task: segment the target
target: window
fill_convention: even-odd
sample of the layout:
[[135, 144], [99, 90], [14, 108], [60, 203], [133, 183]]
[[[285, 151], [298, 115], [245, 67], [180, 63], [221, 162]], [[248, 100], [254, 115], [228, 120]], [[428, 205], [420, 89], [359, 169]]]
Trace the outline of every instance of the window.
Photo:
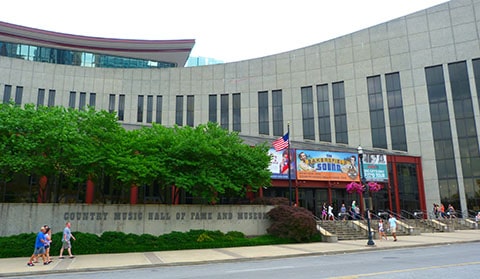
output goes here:
[[157, 95], [156, 112], [156, 123], [161, 124], [162, 122], [162, 111], [163, 97], [161, 95]]
[[147, 118], [146, 122], [148, 123], [152, 123], [153, 115], [153, 95], [148, 95], [147, 98]]
[[175, 120], [175, 124], [179, 126], [183, 126], [183, 96], [179, 95], [177, 95], [176, 98], [176, 109]]
[[385, 78], [387, 94], [387, 99], [389, 115], [390, 125], [390, 130], [392, 145], [392, 149], [396, 150], [407, 151], [407, 143], [406, 138], [404, 116], [402, 96], [401, 86], [400, 81], [400, 77], [399, 73], [394, 73], [390, 74], [386, 74]]
[[96, 105], [96, 93], [90, 93], [89, 107], [90, 106], [94, 108]]
[[432, 67], [425, 68], [425, 73], [431, 120], [436, 161], [438, 181], [440, 189], [440, 194], [441, 202], [445, 204], [451, 203], [459, 206], [458, 187], [456, 180], [457, 176], [455, 164], [453, 147], [446, 93], [445, 83], [444, 79], [443, 68], [441, 65]]
[[233, 94], [232, 95], [232, 106], [233, 106], [232, 110], [233, 114], [233, 131], [241, 132], [241, 97], [240, 93], [235, 93]]
[[15, 100], [15, 104], [17, 105], [21, 105], [22, 101], [23, 91], [23, 87], [21, 86], [17, 86], [16, 89]]
[[5, 85], [4, 88], [4, 90], [3, 103], [9, 103], [11, 98], [11, 92], [12, 86], [10, 85]]
[[284, 134], [283, 123], [283, 99], [282, 90], [273, 90], [272, 93], [272, 102], [273, 124], [273, 135], [276, 136], [281, 136]]
[[317, 103], [318, 121], [319, 139], [320, 141], [331, 142], [331, 135], [330, 112], [329, 98], [328, 89], [328, 84], [322, 85], [317, 85]]
[[76, 92], [74, 91], [70, 91], [69, 98], [69, 108], [75, 108], [76, 96]]
[[86, 93], [84, 92], [80, 92], [79, 107], [80, 110], [84, 110], [86, 105]]
[[312, 87], [311, 86], [307, 87], [302, 87], [301, 90], [302, 113], [303, 135], [303, 139], [308, 139], [315, 140], [314, 121], [313, 100], [313, 96]]
[[112, 113], [115, 111], [115, 94], [110, 94], [109, 97], [109, 112]]
[[55, 99], [56, 91], [54, 89], [50, 89], [49, 92], [48, 103], [48, 107], [52, 107], [55, 106]]
[[381, 81], [380, 76], [367, 77], [368, 98], [369, 102], [370, 118], [372, 141], [373, 147], [387, 149], [386, 131], [385, 122], [383, 101]]
[[120, 94], [119, 96], [118, 109], [118, 119], [119, 121], [123, 121], [124, 120], [125, 110], [125, 96], [124, 94]]
[[141, 123], [142, 121], [143, 123], [143, 119], [144, 101], [144, 95], [140, 95], [138, 96], [137, 113], [137, 122]]
[[187, 120], [186, 118], [187, 122], [186, 125], [192, 127], [194, 126], [194, 96], [192, 95], [188, 95], [187, 98], [187, 116], [186, 114]]
[[39, 88], [38, 90], [37, 103], [37, 107], [42, 106], [44, 105], [45, 95], [45, 89], [43, 89]]
[[269, 117], [268, 96], [268, 91], [260, 91], [262, 92], [258, 92], [258, 114], [259, 130], [259, 134], [269, 135]]
[[216, 123], [218, 122], [217, 117], [217, 95], [213, 94], [210, 94], [209, 97], [209, 122]]
[[221, 95], [220, 119], [221, 123], [220, 124], [222, 128], [228, 130], [229, 128], [229, 95], [227, 94], [221, 94]]
[[344, 82], [337, 82], [332, 84], [332, 91], [334, 107], [334, 118], [335, 128], [336, 142], [341, 143], [348, 144], [348, 132], [345, 101]]

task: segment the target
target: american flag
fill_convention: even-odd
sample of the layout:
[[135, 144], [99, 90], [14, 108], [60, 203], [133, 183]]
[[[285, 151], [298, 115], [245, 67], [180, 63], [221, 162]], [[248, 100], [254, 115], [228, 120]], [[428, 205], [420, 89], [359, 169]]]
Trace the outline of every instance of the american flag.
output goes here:
[[274, 148], [276, 151], [280, 151], [287, 148], [289, 143], [289, 136], [288, 131], [286, 134], [279, 138], [275, 140], [272, 144]]

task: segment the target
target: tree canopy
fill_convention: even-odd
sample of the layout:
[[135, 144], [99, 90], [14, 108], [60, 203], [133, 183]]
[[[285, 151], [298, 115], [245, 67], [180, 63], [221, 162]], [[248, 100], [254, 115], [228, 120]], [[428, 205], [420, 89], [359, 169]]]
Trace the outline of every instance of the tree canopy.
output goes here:
[[245, 145], [236, 132], [230, 132], [213, 123], [202, 124], [196, 127], [166, 127], [155, 123], [151, 126], [129, 131], [125, 130], [117, 120], [115, 114], [90, 108], [83, 110], [77, 110], [60, 107], [37, 107], [28, 104], [23, 108], [12, 103], [0, 105], [0, 180], [9, 181], [14, 174], [61, 175], [73, 184], [90, 179], [97, 182], [101, 176], [109, 176], [120, 189], [128, 189], [133, 185], [151, 184], [155, 181], [164, 187], [175, 186], [196, 197], [201, 197], [209, 201], [215, 201], [219, 195], [231, 195], [242, 196], [246, 191], [247, 187], [254, 192], [260, 187], [270, 185], [268, 146], [264, 144], [253, 146]]

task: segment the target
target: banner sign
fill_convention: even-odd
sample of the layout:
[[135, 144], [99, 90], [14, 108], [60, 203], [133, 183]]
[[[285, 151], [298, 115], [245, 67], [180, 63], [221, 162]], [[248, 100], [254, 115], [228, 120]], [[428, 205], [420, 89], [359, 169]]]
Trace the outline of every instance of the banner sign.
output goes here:
[[[288, 179], [288, 148], [281, 151], [276, 151], [272, 148], [270, 148], [268, 153], [271, 158], [269, 169], [272, 173], [271, 178], [274, 179]], [[295, 159], [295, 152], [292, 148], [290, 151], [291, 166], [290, 164], [291, 170], [291, 178], [292, 180], [296, 178]]]
[[343, 181], [360, 181], [358, 169], [358, 154], [353, 153], [327, 152], [323, 151], [301, 150], [296, 150], [297, 174], [298, 179], [307, 180], [320, 180]]
[[362, 161], [364, 169], [364, 174], [367, 181], [388, 182], [387, 156], [379, 154], [365, 154]]

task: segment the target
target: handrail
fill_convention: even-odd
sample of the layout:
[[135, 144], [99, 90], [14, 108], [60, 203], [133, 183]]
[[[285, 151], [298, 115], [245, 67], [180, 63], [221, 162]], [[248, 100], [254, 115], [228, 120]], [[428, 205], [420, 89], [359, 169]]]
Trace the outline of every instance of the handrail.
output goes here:
[[389, 210], [384, 210], [387, 212], [390, 214], [391, 214], [398, 219], [401, 220], [405, 219], [404, 217], [396, 213]]
[[416, 216], [412, 213], [408, 211], [404, 210], [401, 210], [402, 218], [404, 213], [405, 215], [406, 213], [407, 217], [406, 219], [416, 219]]

